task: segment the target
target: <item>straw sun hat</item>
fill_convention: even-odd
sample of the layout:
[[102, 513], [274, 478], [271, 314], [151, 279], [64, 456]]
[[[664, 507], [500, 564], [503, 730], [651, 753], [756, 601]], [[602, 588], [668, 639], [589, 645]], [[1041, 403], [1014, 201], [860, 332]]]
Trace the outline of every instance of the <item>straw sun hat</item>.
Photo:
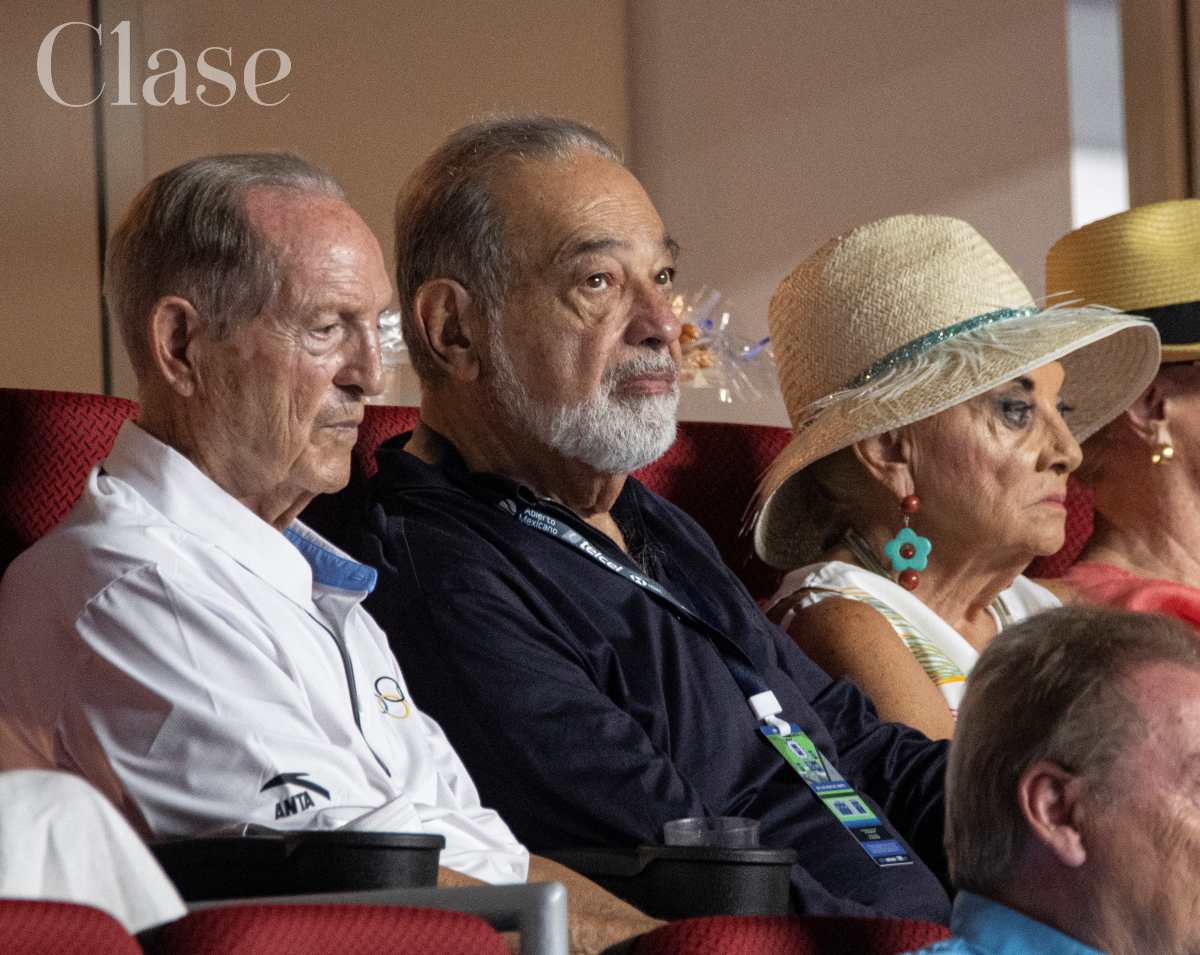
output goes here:
[[1200, 199], [1186, 199], [1149, 204], [1092, 223], [1063, 236], [1049, 251], [1046, 262], [1046, 293], [1073, 301], [1098, 302], [1149, 318], [1158, 329], [1162, 342], [1162, 362], [1200, 360]]
[[1014, 271], [968, 223], [948, 217], [903, 215], [864, 225], [825, 244], [781, 282], [769, 305], [769, 325], [783, 395], [793, 427], [793, 438], [768, 470], [760, 483], [753, 537], [758, 555], [772, 566], [789, 569], [811, 558], [811, 536], [797, 531], [809, 515], [805, 488], [795, 478], [809, 464], [865, 438], [924, 419], [1056, 359], [1065, 366], [1064, 399], [1073, 407], [1068, 426], [1081, 441], [1129, 405], [1156, 374], [1159, 361], [1159, 336], [1150, 322], [1103, 307], [1039, 309]]

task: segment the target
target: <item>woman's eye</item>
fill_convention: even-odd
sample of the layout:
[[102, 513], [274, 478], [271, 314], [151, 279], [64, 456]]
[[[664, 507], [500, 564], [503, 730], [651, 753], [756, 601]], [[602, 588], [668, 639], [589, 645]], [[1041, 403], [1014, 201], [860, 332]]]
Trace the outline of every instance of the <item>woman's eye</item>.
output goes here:
[[1027, 402], [1011, 399], [1004, 399], [1000, 404], [1002, 416], [1007, 424], [1014, 427], [1023, 427], [1027, 425], [1033, 410], [1033, 406]]
[[655, 278], [657, 283], [664, 286], [672, 284], [675, 278], [676, 270], [671, 266], [660, 271]]

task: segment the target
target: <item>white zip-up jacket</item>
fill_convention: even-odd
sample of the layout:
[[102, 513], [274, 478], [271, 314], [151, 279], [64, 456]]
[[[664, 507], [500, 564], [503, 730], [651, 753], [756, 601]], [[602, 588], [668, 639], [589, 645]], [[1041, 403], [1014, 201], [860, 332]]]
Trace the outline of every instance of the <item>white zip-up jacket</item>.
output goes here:
[[56, 766], [82, 774], [120, 806], [135, 826], [152, 836], [195, 835], [248, 822], [286, 828], [441, 833], [447, 840], [441, 864], [491, 883], [525, 881], [529, 855], [496, 813], [483, 807], [467, 771], [437, 724], [415, 706], [384, 635], [360, 604], [375, 582], [375, 571], [352, 560], [297, 521], [281, 534], [216, 485], [183, 456], [127, 421], [105, 463], [90, 474], [83, 495], [66, 520], [12, 563], [0, 586], [0, 768]]

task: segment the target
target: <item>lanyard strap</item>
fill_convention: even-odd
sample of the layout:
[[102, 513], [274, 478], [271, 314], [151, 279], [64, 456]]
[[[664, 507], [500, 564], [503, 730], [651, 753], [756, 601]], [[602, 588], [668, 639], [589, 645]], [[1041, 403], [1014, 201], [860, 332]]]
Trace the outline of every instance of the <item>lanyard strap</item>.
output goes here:
[[701, 629], [713, 642], [720, 656], [744, 695], [755, 717], [766, 725], [786, 734], [792, 726], [779, 717], [782, 709], [774, 693], [768, 687], [745, 649], [722, 631], [712, 625], [654, 580], [606, 554], [583, 535], [550, 514], [511, 497], [504, 497], [497, 502], [499, 507], [529, 528], [559, 540], [579, 551], [595, 563], [649, 593], [679, 616]]
[[886, 867], [912, 865], [911, 855], [885, 822], [881, 820], [870, 806], [845, 779], [837, 769], [818, 749], [800, 727], [792, 727], [790, 733], [781, 733], [776, 728], [764, 726], [760, 729], [783, 758], [807, 784], [815, 797], [824, 805], [877, 866]]
[[678, 616], [697, 626], [711, 639], [721, 658], [745, 695], [752, 711], [761, 723], [759, 728], [783, 758], [804, 780], [817, 798], [879, 867], [911, 865], [912, 861], [903, 845], [816, 747], [804, 732], [780, 717], [782, 708], [754, 665], [747, 650], [722, 631], [709, 623], [654, 580], [628, 566], [624, 561], [612, 558], [570, 526], [544, 511], [511, 497], [497, 499], [498, 506], [526, 526], [575, 548], [595, 563], [652, 595]]

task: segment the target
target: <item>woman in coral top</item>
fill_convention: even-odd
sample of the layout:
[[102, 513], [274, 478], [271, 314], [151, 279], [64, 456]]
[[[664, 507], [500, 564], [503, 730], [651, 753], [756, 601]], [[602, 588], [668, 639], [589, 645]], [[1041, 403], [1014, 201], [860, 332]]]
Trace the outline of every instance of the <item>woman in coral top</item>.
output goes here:
[[1070, 299], [1101, 303], [1151, 318], [1162, 339], [1162, 363], [1155, 379], [1129, 408], [1084, 444], [1085, 461], [1078, 476], [1095, 491], [1095, 531], [1078, 561], [1061, 580], [1080, 597], [1091, 602], [1138, 611], [1164, 613], [1181, 618], [1200, 630], [1200, 273], [1200, 200], [1190, 199], [1151, 204], [1091, 224], [1066, 235], [1053, 246], [1047, 257], [1047, 291], [1066, 293]]

